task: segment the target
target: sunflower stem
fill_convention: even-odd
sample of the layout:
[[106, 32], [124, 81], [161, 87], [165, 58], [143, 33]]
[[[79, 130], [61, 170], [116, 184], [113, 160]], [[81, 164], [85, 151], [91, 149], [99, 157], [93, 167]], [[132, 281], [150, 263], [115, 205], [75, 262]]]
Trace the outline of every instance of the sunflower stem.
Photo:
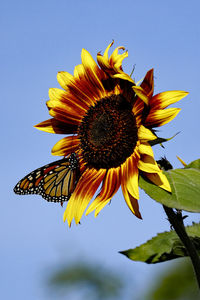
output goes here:
[[197, 280], [199, 288], [200, 290], [200, 258], [197, 252], [194, 244], [187, 234], [184, 225], [182, 215], [180, 212], [175, 213], [173, 209], [163, 205], [163, 207], [170, 223], [173, 227], [175, 231], [179, 237], [185, 247], [192, 262], [195, 273]]

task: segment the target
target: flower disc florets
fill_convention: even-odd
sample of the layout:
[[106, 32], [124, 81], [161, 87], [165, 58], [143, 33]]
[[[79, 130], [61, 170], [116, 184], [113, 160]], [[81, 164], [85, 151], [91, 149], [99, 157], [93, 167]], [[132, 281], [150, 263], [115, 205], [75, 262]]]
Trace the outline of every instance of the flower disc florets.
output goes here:
[[95, 106], [91, 106], [87, 113], [84, 117], [79, 128], [79, 135], [81, 143], [82, 154], [89, 167], [92, 167], [97, 169], [104, 168], [106, 169], [120, 166], [133, 152], [137, 142], [137, 129], [135, 117], [132, 111], [131, 106], [124, 96], [119, 94], [104, 98], [97, 102]]

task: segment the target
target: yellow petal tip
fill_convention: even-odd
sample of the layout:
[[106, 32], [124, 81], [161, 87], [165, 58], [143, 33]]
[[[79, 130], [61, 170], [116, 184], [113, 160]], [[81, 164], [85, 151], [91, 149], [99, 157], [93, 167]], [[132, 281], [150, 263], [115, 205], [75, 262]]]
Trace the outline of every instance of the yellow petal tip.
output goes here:
[[177, 158], [185, 168], [187, 165], [179, 156], [176, 156]]

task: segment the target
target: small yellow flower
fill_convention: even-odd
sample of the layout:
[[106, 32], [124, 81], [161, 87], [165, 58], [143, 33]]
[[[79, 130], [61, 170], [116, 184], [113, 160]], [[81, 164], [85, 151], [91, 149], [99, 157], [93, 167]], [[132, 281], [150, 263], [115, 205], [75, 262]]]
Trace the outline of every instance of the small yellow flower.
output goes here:
[[84, 48], [81, 54], [82, 64], [75, 66], [74, 75], [64, 72], [59, 72], [57, 78], [63, 90], [54, 88], [49, 90], [49, 100], [47, 104], [50, 116], [54, 117], [35, 126], [36, 128], [50, 133], [71, 134], [57, 142], [52, 151], [52, 155], [65, 156], [75, 152], [79, 158], [80, 170], [81, 175], [74, 191], [69, 200], [64, 216], [70, 226], [73, 219], [78, 224], [85, 210], [101, 183], [101, 188], [99, 193], [86, 211], [86, 215], [95, 210], [96, 217], [104, 206], [108, 203], [121, 186], [125, 200], [129, 208], [137, 217], [141, 218], [138, 203], [139, 197], [138, 178], [140, 170], [153, 183], [170, 192], [170, 186], [167, 179], [155, 161], [153, 151], [149, 142], [157, 138], [152, 128], [164, 125], [173, 119], [178, 113], [180, 109], [176, 108], [170, 108], [166, 109], [169, 105], [178, 101], [188, 94], [183, 91], [168, 91], [153, 96], [154, 87], [153, 70], [148, 71], [140, 86], [137, 86], [131, 77], [122, 70], [122, 60], [129, 55], [127, 51], [119, 55], [119, 50], [124, 47], [117, 47], [109, 58], [108, 51], [113, 43], [107, 47], [103, 55], [97, 54], [98, 66], [89, 53]]

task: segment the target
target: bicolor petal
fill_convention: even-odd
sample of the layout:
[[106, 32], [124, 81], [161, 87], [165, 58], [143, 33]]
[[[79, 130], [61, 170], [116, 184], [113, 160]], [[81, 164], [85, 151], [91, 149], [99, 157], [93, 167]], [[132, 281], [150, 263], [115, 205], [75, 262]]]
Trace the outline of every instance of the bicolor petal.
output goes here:
[[138, 161], [134, 156], [130, 156], [126, 161], [121, 167], [121, 170], [122, 184], [135, 199], [139, 199], [139, 195], [138, 178], [139, 173], [137, 163], [138, 165]]
[[149, 97], [147, 95], [146, 91], [142, 88], [139, 86], [132, 86], [132, 88], [138, 97], [143, 101], [144, 101], [144, 102], [148, 107], [149, 103]]
[[144, 176], [148, 178], [151, 182], [163, 189], [169, 192], [171, 192], [171, 188], [168, 180], [165, 175], [164, 175], [162, 171], [161, 171], [157, 173], [144, 173]]
[[154, 70], [152, 69], [148, 71], [145, 76], [140, 86], [143, 90], [145, 90], [146, 93], [145, 93], [148, 98], [151, 99], [152, 96], [154, 91], [154, 74], [153, 76]]
[[120, 167], [117, 168], [112, 168], [108, 170], [104, 180], [103, 183], [103, 185], [100, 192], [94, 201], [92, 202], [87, 211], [86, 214], [87, 215], [94, 210], [95, 210], [95, 218], [100, 211], [112, 198], [119, 188], [121, 183], [120, 174]]
[[[100, 170], [98, 171], [94, 169], [86, 169], [79, 181], [74, 192], [73, 193], [69, 201], [63, 217], [65, 222], [66, 218], [70, 227], [71, 223], [74, 217], [76, 224], [78, 224], [79, 223], [82, 216], [88, 204], [92, 198], [98, 187], [101, 182], [105, 176], [106, 170]], [[84, 185], [84, 190], [83, 188]]]
[[150, 101], [150, 105], [152, 109], [156, 109], [159, 110], [164, 109], [170, 105], [175, 103], [179, 101], [188, 95], [188, 92], [182, 91], [178, 91], [173, 90], [175, 91], [168, 91], [160, 93], [152, 97], [152, 98]]
[[84, 68], [85, 72], [86, 75], [89, 81], [91, 81], [92, 85], [94, 85], [96, 90], [98, 91], [98, 95], [96, 96], [100, 97], [104, 96], [105, 92], [104, 85], [103, 87], [102, 80], [103, 75], [102, 77], [103, 71], [102, 73], [94, 60], [88, 51], [84, 49], [82, 49], [81, 57], [82, 59], [82, 64]]
[[182, 109], [176, 108], [167, 108], [169, 109], [161, 110], [150, 110], [150, 111], [145, 121], [145, 126], [150, 127], [158, 127], [166, 124], [175, 118], [180, 111]]
[[51, 133], [64, 134], [73, 134], [77, 132], [77, 130], [78, 126], [73, 124], [68, 124], [65, 122], [60, 121], [56, 119], [52, 118], [42, 122], [34, 126], [36, 128], [39, 130]]
[[56, 143], [52, 149], [52, 155], [59, 156], [66, 156], [71, 153], [76, 151], [78, 148], [80, 141], [78, 140], [80, 139], [75, 136], [69, 136], [60, 140]]
[[123, 184], [121, 185], [123, 194], [126, 202], [129, 208], [134, 215], [141, 219], [142, 219], [139, 209], [138, 200], [136, 198], [132, 197], [130, 193], [128, 191], [126, 187]]

